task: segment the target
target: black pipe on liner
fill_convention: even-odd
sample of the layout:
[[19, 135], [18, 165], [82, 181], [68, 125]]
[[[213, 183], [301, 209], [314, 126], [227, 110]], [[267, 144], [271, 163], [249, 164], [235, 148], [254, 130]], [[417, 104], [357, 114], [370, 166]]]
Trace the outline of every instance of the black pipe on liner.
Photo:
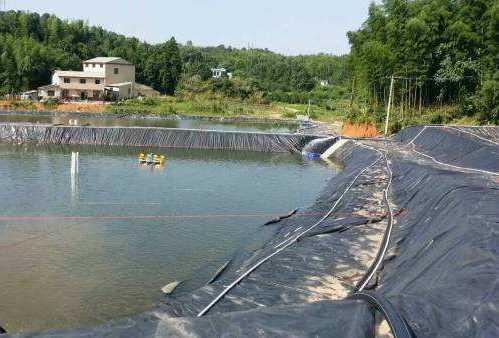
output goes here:
[[393, 175], [391, 170], [389, 164], [387, 156], [387, 152], [383, 150], [383, 153], [379, 150], [372, 148], [383, 156], [385, 161], [388, 174], [388, 182], [386, 187], [383, 191], [383, 201], [386, 207], [387, 212], [388, 222], [387, 228], [382, 239], [382, 241], [376, 257], [373, 263], [360, 281], [357, 283], [356, 288], [357, 291], [363, 291], [379, 268], [383, 262], [385, 254], [388, 249], [388, 245], [393, 227], [393, 210], [392, 210], [388, 200], [388, 192], [390, 188], [392, 180]]
[[364, 301], [368, 303], [381, 313], [382, 313], [385, 318], [386, 319], [395, 338], [414, 338], [415, 336], [411, 329], [403, 317], [397, 309], [384, 297], [380, 295], [371, 292], [363, 291], [358, 291], [348, 297], [348, 299], [356, 300], [360, 300]]

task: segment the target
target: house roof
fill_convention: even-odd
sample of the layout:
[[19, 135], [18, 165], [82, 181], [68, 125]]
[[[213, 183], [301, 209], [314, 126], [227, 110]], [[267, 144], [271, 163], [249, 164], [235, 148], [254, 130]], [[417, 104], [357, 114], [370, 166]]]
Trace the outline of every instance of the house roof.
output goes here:
[[132, 85], [132, 82], [121, 82], [123, 83], [119, 83], [107, 84], [106, 87], [120, 87], [125, 86]]
[[132, 64], [122, 58], [118, 57], [96, 57], [94, 58], [83, 61], [84, 64], [89, 63], [97, 63], [108, 64], [106, 63], [113, 64], [121, 64], [130, 65]]
[[152, 87], [142, 84], [136, 82], [135, 84], [135, 88], [137, 89], [146, 90], [155, 90]]
[[105, 78], [104, 74], [102, 74], [97, 72], [93, 72], [73, 71], [64, 71], [58, 70], [54, 72], [54, 74], [60, 77], [67, 77], [88, 78]]
[[60, 87], [57, 85], [49, 84], [51, 85], [47, 85], [39, 87], [38, 88], [39, 90], [52, 89], [56, 89]]

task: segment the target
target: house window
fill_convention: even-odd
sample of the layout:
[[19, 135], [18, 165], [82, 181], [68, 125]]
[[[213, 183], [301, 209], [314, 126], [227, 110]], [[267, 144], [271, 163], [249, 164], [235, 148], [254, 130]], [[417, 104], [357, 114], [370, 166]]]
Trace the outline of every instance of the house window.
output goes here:
[[70, 78], [64, 78], [64, 83], [70, 83]]
[[95, 68], [96, 64], [92, 64], [92, 67]]
[[84, 66], [85, 68], [89, 68], [87, 67], [90, 65], [86, 64]]
[[68, 98], [69, 96], [69, 90], [63, 90], [62, 93], [62, 97], [64, 98]]
[[86, 84], [86, 79], [80, 79], [80, 84]]
[[103, 68], [103, 64], [100, 64], [100, 68]]
[[100, 84], [101, 83], [100, 79], [95, 79], [95, 84]]
[[99, 98], [100, 94], [100, 92], [98, 91], [93, 91], [93, 97], [95, 98]]
[[114, 68], [114, 74], [117, 75], [119, 74], [119, 68]]
[[54, 90], [48, 90], [48, 92], [47, 92], [49, 97], [54, 97], [55, 95], [55, 94]]

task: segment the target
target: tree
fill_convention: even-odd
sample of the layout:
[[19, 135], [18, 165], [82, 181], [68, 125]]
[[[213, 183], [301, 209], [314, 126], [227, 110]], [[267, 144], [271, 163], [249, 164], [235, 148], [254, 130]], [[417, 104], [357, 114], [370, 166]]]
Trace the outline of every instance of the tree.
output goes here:
[[[499, 6], [496, 0], [455, 1], [451, 0], [385, 0], [379, 5], [371, 4], [368, 18], [361, 28], [348, 34], [351, 46], [352, 70], [351, 78], [355, 78], [357, 100], [367, 109], [373, 111], [372, 120], [378, 120], [375, 107], [378, 102], [385, 102], [388, 90], [388, 77], [394, 75], [398, 77], [396, 89], [396, 103], [402, 112], [420, 109], [422, 105], [446, 104], [455, 106], [466, 105], [466, 109], [458, 110], [469, 112], [469, 102], [474, 101], [473, 107], [483, 116], [488, 116], [488, 121], [495, 121], [494, 105], [499, 103], [492, 93], [496, 85], [492, 80], [499, 69], [499, 34]], [[378, 115], [385, 113], [380, 110]], [[492, 113], [485, 113], [484, 109]]]
[[[302, 103], [312, 96], [315, 85], [319, 80], [327, 79], [332, 85], [344, 86], [347, 82], [347, 56], [335, 56], [326, 54], [306, 56], [284, 56], [265, 49], [239, 49], [222, 45], [215, 47], [198, 47], [189, 42], [184, 46], [178, 45], [175, 39], [159, 44], [153, 45], [106, 30], [101, 27], [91, 26], [83, 20], [63, 20], [54, 15], [32, 13], [20, 11], [0, 12], [0, 57], [5, 54], [1, 73], [0, 92], [18, 92], [25, 89], [32, 89], [50, 82], [51, 74], [55, 69], [70, 70], [81, 70], [81, 60], [98, 56], [117, 56], [125, 58], [136, 66], [136, 80], [168, 94], [174, 94], [180, 78], [196, 80], [192, 82], [200, 86], [197, 91], [214, 91], [245, 99], [251, 97], [274, 97], [284, 100]], [[234, 78], [219, 88], [211, 82], [210, 68], [224, 67], [233, 73]]]
[[17, 75], [17, 65], [14, 53], [12, 49], [12, 44], [5, 40], [6, 44], [4, 46], [2, 54], [0, 58], [0, 79], [2, 86], [2, 91], [8, 93], [13, 93], [20, 89], [19, 77]]
[[163, 92], [169, 95], [174, 95], [177, 85], [180, 80], [182, 69], [182, 64], [181, 60], [178, 46], [176, 41], [173, 37], [166, 43], [165, 43], [160, 54], [158, 58], [159, 64], [159, 84]]

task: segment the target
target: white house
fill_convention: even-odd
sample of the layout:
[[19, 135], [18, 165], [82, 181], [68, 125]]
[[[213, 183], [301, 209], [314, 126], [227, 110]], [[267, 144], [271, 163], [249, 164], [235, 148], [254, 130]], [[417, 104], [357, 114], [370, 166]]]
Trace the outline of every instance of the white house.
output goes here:
[[232, 78], [232, 73], [227, 71], [225, 68], [211, 68], [212, 78], [220, 78], [225, 77]]
[[36, 90], [30, 90], [32, 91], [27, 91], [22, 93], [20, 97], [24, 100], [37, 100], [38, 96], [38, 91]]
[[57, 70], [53, 73], [52, 80], [52, 84], [38, 88], [38, 97], [44, 99], [53, 97], [65, 100], [102, 100], [106, 97], [110, 96], [116, 99], [120, 99], [131, 98], [139, 96], [156, 96], [160, 94], [152, 88], [135, 82], [135, 66], [123, 59], [118, 57], [98, 57], [83, 61], [83, 71], [65, 71]]

